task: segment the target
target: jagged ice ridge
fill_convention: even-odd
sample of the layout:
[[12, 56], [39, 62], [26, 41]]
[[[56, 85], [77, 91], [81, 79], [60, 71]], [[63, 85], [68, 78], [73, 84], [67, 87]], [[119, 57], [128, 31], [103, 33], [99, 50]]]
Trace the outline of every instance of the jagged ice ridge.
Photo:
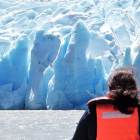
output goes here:
[[[112, 72], [117, 68], [124, 66], [134, 66], [140, 73], [140, 34], [139, 36], [140, 30], [140, 1], [136, 0], [75, 0], [77, 1], [69, 0], [65, 1], [53, 0], [29, 1], [31, 0], [20, 1], [10, 0], [6, 1], [2, 0], [0, 3], [0, 80], [0, 109], [52, 109], [56, 110], [77, 109], [87, 109], [87, 101], [98, 96], [102, 96], [107, 93], [108, 89], [106, 85]], [[138, 83], [140, 87], [139, 72], [137, 77]]]

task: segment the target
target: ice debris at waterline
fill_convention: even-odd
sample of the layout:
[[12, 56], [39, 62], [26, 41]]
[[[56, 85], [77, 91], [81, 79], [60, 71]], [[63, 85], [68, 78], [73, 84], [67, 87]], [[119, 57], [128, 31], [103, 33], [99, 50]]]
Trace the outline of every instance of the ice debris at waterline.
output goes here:
[[[0, 5], [0, 109], [85, 109], [87, 101], [93, 98], [104, 95], [108, 90], [106, 84], [112, 71], [116, 68], [133, 65], [140, 71], [140, 49], [139, 45], [140, 39], [140, 17], [140, 2], [137, 0], [80, 0], [70, 0], [64, 1], [54, 0], [50, 1], [44, 0], [39, 1], [27, 0], [23, 1], [7, 0], [8, 1], [1, 0]], [[138, 85], [140, 85], [140, 81], [138, 78]]]

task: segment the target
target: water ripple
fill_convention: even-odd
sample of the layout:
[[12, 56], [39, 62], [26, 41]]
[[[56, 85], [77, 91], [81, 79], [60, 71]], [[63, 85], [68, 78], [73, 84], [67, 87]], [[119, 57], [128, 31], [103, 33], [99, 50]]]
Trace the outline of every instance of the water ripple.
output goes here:
[[0, 111], [0, 128], [1, 126], [0, 133], [0, 140], [70, 140], [72, 137], [76, 127], [77, 123], [79, 120], [84, 111], [55, 111], [49, 110], [34, 111], [26, 110], [24, 111]]

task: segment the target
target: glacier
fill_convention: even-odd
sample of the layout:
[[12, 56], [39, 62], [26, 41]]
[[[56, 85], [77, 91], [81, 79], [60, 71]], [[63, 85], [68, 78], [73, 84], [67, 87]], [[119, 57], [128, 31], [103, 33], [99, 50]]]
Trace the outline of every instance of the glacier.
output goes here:
[[140, 2], [137, 0], [74, 0], [39, 0], [21, 0], [17, 1], [13, 0], [1, 0], [0, 5], [0, 86], [0, 110], [13, 109], [13, 110], [18, 109], [43, 110], [47, 109], [58, 110], [86, 109], [88, 100], [101, 96], [104, 96], [108, 91], [107, 83], [110, 76], [114, 70], [118, 68], [132, 66], [139, 72], [135, 74], [140, 87], [140, 44], [140, 22], [139, 18], [140, 12]]

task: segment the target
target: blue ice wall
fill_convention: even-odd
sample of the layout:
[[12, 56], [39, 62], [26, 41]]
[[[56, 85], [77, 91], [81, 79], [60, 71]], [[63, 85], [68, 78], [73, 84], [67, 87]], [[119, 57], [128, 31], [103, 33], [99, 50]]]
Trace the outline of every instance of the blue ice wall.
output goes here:
[[25, 98], [27, 85], [28, 73], [28, 69], [29, 61], [28, 63], [29, 40], [27, 36], [26, 35], [22, 35], [24, 36], [19, 37], [14, 48], [13, 48], [0, 59], [2, 59], [0, 62], [0, 89], [1, 87], [0, 93], [1, 91], [0, 98], [1, 102], [0, 103], [1, 109], [24, 109], [25, 103]]
[[45, 33], [43, 30], [38, 30], [40, 31], [37, 31], [34, 42], [34, 45], [31, 51], [31, 61], [29, 75], [29, 80], [27, 92], [26, 99], [25, 101], [26, 105], [25, 104], [26, 109], [45, 109], [46, 107], [46, 102], [45, 104], [46, 99], [43, 98], [47, 98], [43, 95], [43, 85], [44, 83], [43, 74], [48, 66], [52, 64], [52, 63], [55, 59], [60, 45], [60, 39], [57, 37], [53, 35]]
[[112, 72], [117, 68], [124, 66], [133, 66], [138, 70], [138, 74], [135, 75], [138, 81], [138, 87], [140, 84], [140, 62], [140, 52], [139, 48], [140, 36], [140, 22], [139, 18], [140, 12], [140, 2], [137, 0], [92, 0], [94, 1], [88, 0], [61, 1], [57, 0], [53, 1], [41, 0], [40, 2], [35, 0], [22, 1], [8, 0], [7, 1], [1, 0], [0, 5], [0, 109], [71, 109], [86, 109], [88, 100], [100, 96], [104, 96], [108, 91], [107, 83]]
[[[88, 61], [87, 62], [86, 53], [86, 49], [88, 48], [90, 39], [90, 34], [83, 22], [77, 22], [76, 24], [71, 31], [69, 35], [65, 37], [61, 46], [58, 56], [55, 61], [54, 64], [54, 76], [49, 83], [50, 89], [48, 92], [47, 101], [47, 107], [50, 109], [81, 109], [81, 106], [87, 102], [90, 99], [97, 96], [101, 95], [104, 90], [105, 69], [104, 68], [101, 60], [97, 59], [95, 62], [96, 69], [94, 71], [94, 66], [93, 62], [94, 60], [90, 57]], [[99, 93], [99, 88], [98, 86], [99, 82], [102, 82], [100, 91]]]

